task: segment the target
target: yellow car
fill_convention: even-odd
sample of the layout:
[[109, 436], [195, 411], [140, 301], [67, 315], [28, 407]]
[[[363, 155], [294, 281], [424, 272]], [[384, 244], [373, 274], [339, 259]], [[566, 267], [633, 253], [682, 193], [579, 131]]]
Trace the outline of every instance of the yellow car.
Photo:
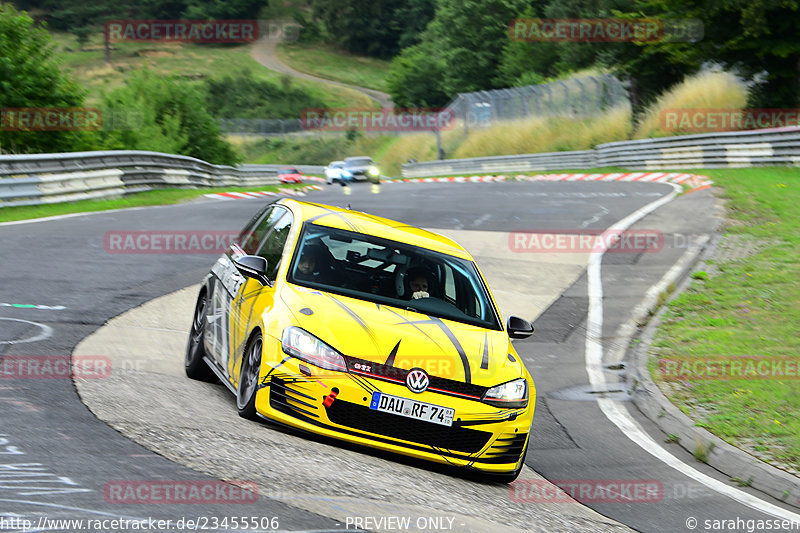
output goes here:
[[534, 332], [530, 322], [513, 316], [504, 324], [486, 284], [470, 254], [451, 239], [406, 224], [355, 211], [287, 199], [265, 206], [248, 224], [226, 254], [219, 258], [205, 279], [198, 298], [184, 365], [189, 378], [212, 381], [218, 378], [236, 395], [239, 415], [252, 419], [263, 418], [326, 436], [418, 458], [479, 471], [493, 479], [512, 482], [522, 470], [534, 411], [535, 393], [533, 381], [509, 339], [524, 338]]

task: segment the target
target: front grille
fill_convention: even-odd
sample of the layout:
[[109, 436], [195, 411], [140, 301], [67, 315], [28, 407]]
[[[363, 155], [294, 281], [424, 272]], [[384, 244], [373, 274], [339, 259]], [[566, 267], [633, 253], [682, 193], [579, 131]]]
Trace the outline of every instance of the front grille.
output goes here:
[[500, 464], [516, 462], [519, 458], [523, 451], [527, 435], [527, 433], [517, 434], [504, 433], [496, 439], [484, 456], [486, 461]]
[[336, 400], [331, 407], [326, 409], [329, 419], [336, 424], [376, 434], [444, 449], [468, 453], [475, 453], [481, 450], [491, 437], [493, 433], [458, 427], [449, 427], [373, 410], [368, 407], [340, 400]]
[[[365, 359], [347, 356], [348, 367], [351, 373], [379, 379], [384, 378], [390, 381], [404, 384], [410, 370], [382, 364]], [[487, 387], [441, 377], [429, 375], [429, 388], [434, 392], [448, 394], [480, 400], [488, 389]], [[370, 368], [369, 372], [362, 371], [355, 367], [356, 363]]]
[[317, 411], [317, 406], [313, 405], [314, 398], [301, 390], [300, 384], [290, 381], [285, 381], [274, 376], [270, 382], [270, 406], [276, 410], [296, 417], [300, 413], [316, 418], [320, 416], [313, 411]]

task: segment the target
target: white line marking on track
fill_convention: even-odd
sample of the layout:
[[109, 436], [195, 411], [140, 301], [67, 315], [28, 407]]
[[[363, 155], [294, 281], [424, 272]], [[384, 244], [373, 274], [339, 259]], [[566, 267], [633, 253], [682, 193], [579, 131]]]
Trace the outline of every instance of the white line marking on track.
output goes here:
[[30, 304], [13, 304], [2, 302], [0, 302], [0, 307], [7, 307], [28, 309], [51, 310], [63, 310], [67, 308], [61, 305], [51, 306], [46, 305]]
[[44, 340], [52, 336], [53, 332], [52, 328], [46, 325], [26, 320], [1, 317], [0, 320], [21, 322], [33, 325], [42, 329], [42, 332], [38, 335], [24, 339], [18, 340], [6, 341], [0, 340], [0, 345], [7, 344], [13, 345], [18, 344], [34, 342]]
[[[713, 490], [751, 508], [782, 519], [800, 521], [800, 515], [787, 510], [730, 486], [703, 473], [674, 457], [649, 435], [633, 418], [625, 405], [617, 401], [602, 398], [596, 400], [603, 414], [630, 439], [644, 450], [667, 465]], [[601, 269], [604, 250], [591, 253], [587, 270], [589, 306], [587, 320], [585, 352], [586, 368], [590, 383], [595, 390], [606, 390], [607, 385], [603, 371], [603, 349], [601, 341], [603, 322], [603, 309], [602, 304], [603, 294]], [[672, 184], [674, 190], [669, 194], [643, 207], [619, 221], [605, 231], [623, 231], [651, 212], [672, 200], [681, 190], [679, 186]]]

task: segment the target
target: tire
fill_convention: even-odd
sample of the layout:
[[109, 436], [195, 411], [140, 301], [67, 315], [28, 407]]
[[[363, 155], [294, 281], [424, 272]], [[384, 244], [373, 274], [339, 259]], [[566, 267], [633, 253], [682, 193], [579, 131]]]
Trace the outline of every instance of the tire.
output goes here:
[[200, 295], [196, 305], [185, 356], [185, 371], [187, 376], [192, 379], [209, 382], [216, 382], [216, 376], [204, 360], [206, 354], [203, 339], [205, 330], [206, 320], [207, 297], [204, 290]]
[[261, 355], [263, 347], [263, 339], [260, 332], [256, 332], [249, 341], [244, 353], [240, 375], [237, 390], [237, 407], [239, 415], [244, 418], [252, 420], [258, 420], [257, 412], [255, 406], [255, 401], [259, 383], [261, 360]]

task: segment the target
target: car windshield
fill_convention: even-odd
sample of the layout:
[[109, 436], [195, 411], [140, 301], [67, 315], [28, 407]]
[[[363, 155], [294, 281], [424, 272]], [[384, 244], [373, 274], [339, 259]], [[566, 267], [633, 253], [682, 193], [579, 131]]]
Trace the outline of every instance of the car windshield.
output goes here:
[[361, 158], [356, 158], [350, 159], [345, 163], [349, 166], [368, 166], [374, 164], [371, 158], [365, 157]]
[[496, 330], [501, 330], [498, 315], [473, 262], [419, 247], [355, 232], [306, 223], [301, 234], [287, 278], [289, 282], [368, 301], [415, 311], [432, 316]]
[[281, 174], [297, 174], [300, 172], [296, 169], [292, 168], [285, 168], [287, 169], [282, 169], [278, 172]]

